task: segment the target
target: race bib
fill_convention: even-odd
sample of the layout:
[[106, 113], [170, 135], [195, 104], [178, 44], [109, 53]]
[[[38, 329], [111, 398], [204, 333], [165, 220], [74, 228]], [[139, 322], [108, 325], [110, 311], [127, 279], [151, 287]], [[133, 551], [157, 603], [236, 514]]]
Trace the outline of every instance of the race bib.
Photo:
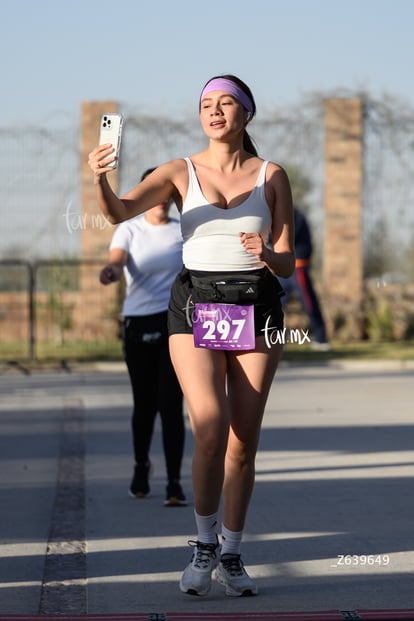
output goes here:
[[193, 317], [193, 327], [194, 343], [196, 347], [209, 349], [238, 350], [251, 350], [255, 348], [254, 305], [240, 305], [216, 303], [196, 303]]

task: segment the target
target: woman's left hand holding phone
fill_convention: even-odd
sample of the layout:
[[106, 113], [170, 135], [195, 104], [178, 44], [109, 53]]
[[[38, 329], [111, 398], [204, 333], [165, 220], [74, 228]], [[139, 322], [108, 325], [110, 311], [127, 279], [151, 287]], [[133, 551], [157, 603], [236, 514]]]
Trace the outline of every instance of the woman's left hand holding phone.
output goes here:
[[109, 165], [116, 160], [114, 153], [115, 149], [111, 143], [108, 143], [97, 146], [89, 155], [88, 163], [91, 169], [95, 176], [100, 177], [104, 173], [109, 172], [114, 169]]

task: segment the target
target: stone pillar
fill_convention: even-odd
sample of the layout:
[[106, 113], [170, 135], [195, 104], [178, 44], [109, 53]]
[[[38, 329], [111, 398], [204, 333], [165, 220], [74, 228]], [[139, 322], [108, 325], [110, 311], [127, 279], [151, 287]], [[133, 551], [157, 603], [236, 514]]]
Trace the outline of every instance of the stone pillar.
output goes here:
[[[100, 119], [104, 112], [118, 112], [118, 103], [113, 101], [82, 102], [81, 145], [81, 162], [80, 166], [81, 180], [81, 257], [79, 305], [77, 309], [78, 315], [79, 332], [84, 340], [93, 340], [112, 339], [119, 329], [117, 324], [119, 285], [115, 284], [104, 286], [99, 282], [99, 272], [108, 260], [109, 245], [114, 231], [114, 226], [105, 219], [98, 206], [91, 171], [88, 165], [88, 154], [99, 142]], [[118, 170], [108, 173], [108, 178], [115, 193], [118, 189]]]
[[330, 335], [335, 335], [338, 331], [346, 338], [360, 339], [362, 333], [361, 311], [363, 288], [362, 215], [362, 182], [363, 156], [362, 149], [363, 127], [363, 102], [359, 99], [329, 99], [325, 105], [325, 199], [324, 282], [325, 313]]
[[[82, 225], [81, 238], [82, 258], [87, 259], [106, 258], [111, 237], [113, 233], [113, 226], [108, 223], [103, 216], [97, 204], [91, 171], [88, 165], [88, 154], [98, 144], [99, 136], [100, 119], [104, 112], [118, 112], [118, 103], [110, 100], [100, 102], [82, 102], [81, 144], [81, 183]], [[116, 169], [107, 176], [116, 194], [118, 188], [118, 173]]]

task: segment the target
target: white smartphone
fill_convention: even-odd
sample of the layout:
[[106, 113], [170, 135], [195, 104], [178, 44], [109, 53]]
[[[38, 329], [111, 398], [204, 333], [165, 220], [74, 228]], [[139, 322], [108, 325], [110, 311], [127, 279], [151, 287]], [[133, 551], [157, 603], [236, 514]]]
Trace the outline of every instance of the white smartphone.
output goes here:
[[104, 113], [101, 118], [99, 144], [111, 143], [114, 149], [114, 156], [117, 158], [107, 166], [114, 169], [117, 168], [120, 149], [123, 124], [123, 118], [121, 114], [117, 113]]

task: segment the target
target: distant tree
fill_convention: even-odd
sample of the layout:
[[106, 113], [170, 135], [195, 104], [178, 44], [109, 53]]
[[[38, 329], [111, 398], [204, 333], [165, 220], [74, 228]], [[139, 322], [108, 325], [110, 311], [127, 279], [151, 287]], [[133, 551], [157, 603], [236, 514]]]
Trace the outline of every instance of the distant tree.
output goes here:
[[313, 183], [309, 177], [303, 172], [300, 166], [288, 163], [283, 165], [289, 178], [292, 191], [293, 203], [307, 218], [311, 226], [313, 245], [314, 250], [312, 260], [312, 268], [315, 274], [320, 274], [322, 268], [323, 246], [321, 229], [312, 229], [312, 216], [310, 203], [307, 202], [306, 198], [313, 188]]
[[373, 226], [367, 237], [364, 245], [365, 249], [364, 256], [364, 278], [370, 278], [377, 277], [394, 270], [398, 262], [390, 235], [389, 228], [384, 218], [380, 217]]
[[403, 266], [403, 271], [404, 275], [410, 282], [414, 282], [414, 224], [411, 227], [411, 234], [409, 238], [408, 242], [404, 248], [403, 253], [403, 259], [402, 263], [404, 267]]
[[56, 341], [63, 346], [65, 342], [66, 332], [73, 327], [73, 317], [72, 319], [74, 304], [66, 301], [66, 295], [68, 291], [74, 290], [74, 280], [76, 280], [78, 272], [78, 265], [74, 271], [73, 266], [60, 262], [47, 262], [40, 265], [37, 271], [38, 280], [37, 283], [38, 286], [37, 291], [44, 289], [47, 293], [44, 303], [38, 306], [38, 311], [45, 322], [54, 327]]
[[292, 191], [293, 201], [297, 207], [306, 212], [310, 209], [306, 202], [305, 197], [312, 189], [312, 182], [303, 172], [299, 166], [292, 164], [286, 164], [284, 167], [288, 175], [290, 182]]

